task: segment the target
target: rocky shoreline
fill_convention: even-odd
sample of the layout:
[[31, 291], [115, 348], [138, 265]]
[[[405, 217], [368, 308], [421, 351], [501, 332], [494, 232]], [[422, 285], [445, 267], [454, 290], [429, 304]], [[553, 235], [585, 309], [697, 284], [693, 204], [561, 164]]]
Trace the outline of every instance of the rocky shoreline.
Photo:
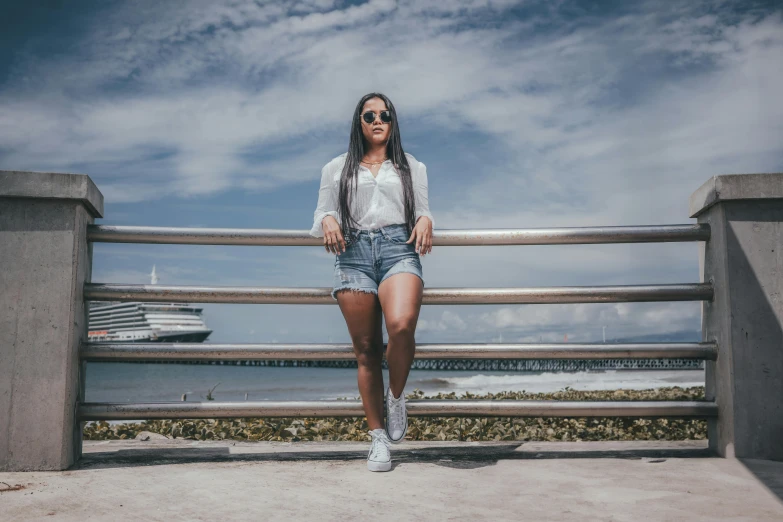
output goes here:
[[[410, 417], [406, 440], [477, 441], [584, 441], [607, 440], [701, 440], [707, 438], [707, 424], [705, 419], [635, 418], [624, 417], [576, 418], [543, 417], [539, 418], [501, 417], [471, 418], [446, 417]], [[156, 420], [133, 423], [110, 424], [104, 421], [86, 423], [83, 430], [84, 440], [132, 439], [146, 437], [151, 433], [167, 437], [197, 440], [286, 441], [369, 441], [367, 423], [363, 417], [349, 418], [286, 418], [230, 419]], [[480, 395], [465, 393], [459, 396], [454, 393], [426, 396], [418, 389], [406, 395], [407, 399], [506, 400], [634, 401], [683, 401], [704, 400], [704, 386], [683, 388], [677, 386], [644, 390], [585, 391], [566, 389], [551, 393], [508, 392]]]

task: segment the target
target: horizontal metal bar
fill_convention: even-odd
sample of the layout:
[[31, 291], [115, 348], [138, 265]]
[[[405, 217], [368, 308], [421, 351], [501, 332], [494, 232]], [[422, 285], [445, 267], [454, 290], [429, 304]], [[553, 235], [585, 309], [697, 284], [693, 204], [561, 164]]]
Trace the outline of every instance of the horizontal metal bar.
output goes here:
[[[473, 417], [477, 416], [522, 417], [707, 417], [717, 415], [717, 407], [714, 402], [700, 401], [581, 401], [489, 400], [406, 400], [408, 414], [414, 416]], [[80, 421], [101, 420], [185, 419], [202, 418], [294, 417], [364, 417], [362, 402], [354, 400], [336, 400], [332, 401], [295, 401], [213, 402], [125, 403], [87, 403], [79, 405], [77, 415]]]
[[[712, 300], [713, 288], [711, 283], [608, 286], [529, 288], [424, 288], [422, 304], [541, 304], [564, 303], [685, 301]], [[193, 302], [202, 303], [288, 304], [338, 304], [330, 295], [332, 288], [262, 287], [218, 287], [147, 285], [84, 283], [84, 299], [91, 301]]]
[[[673, 225], [584, 227], [524, 229], [434, 230], [433, 235], [433, 246], [504, 245], [584, 244], [706, 241], [710, 239], [710, 229], [708, 224], [675, 224]], [[202, 228], [88, 225], [87, 234], [88, 241], [97, 242], [166, 244], [283, 246], [323, 246], [323, 239], [313, 237], [305, 230]]]
[[[691, 358], [715, 360], [717, 356], [717, 347], [715, 343], [660, 343], [586, 344], [569, 343], [555, 344], [458, 344], [416, 343], [415, 359], [604, 359]], [[150, 360], [178, 361], [197, 360], [354, 360], [355, 356], [351, 344], [213, 344], [191, 343], [131, 343], [92, 342], [81, 345], [80, 358], [86, 361], [127, 361]]]

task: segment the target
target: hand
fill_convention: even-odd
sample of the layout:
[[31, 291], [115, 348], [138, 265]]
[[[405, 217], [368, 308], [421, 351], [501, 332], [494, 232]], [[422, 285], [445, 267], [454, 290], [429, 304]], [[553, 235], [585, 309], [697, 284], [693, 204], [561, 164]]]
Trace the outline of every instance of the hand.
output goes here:
[[324, 234], [324, 244], [327, 251], [340, 256], [340, 250], [345, 253], [345, 242], [338, 222], [333, 216], [329, 215], [322, 220], [322, 226]]
[[423, 256], [432, 251], [432, 222], [427, 216], [421, 216], [417, 221], [410, 237], [406, 244], [416, 239], [416, 251], [422, 256]]

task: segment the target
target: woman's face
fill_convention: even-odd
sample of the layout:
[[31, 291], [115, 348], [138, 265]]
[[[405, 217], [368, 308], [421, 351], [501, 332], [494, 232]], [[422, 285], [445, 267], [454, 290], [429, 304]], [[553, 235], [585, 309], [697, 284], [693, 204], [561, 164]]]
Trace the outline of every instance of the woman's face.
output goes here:
[[[380, 112], [388, 110], [384, 101], [378, 98], [371, 98], [365, 102], [360, 114], [360, 120], [362, 127], [363, 136], [369, 145], [382, 145], [386, 143], [390, 134], [391, 123], [382, 122], [380, 118]], [[366, 123], [361, 115], [368, 111], [373, 111], [375, 114], [375, 120], [371, 123]]]

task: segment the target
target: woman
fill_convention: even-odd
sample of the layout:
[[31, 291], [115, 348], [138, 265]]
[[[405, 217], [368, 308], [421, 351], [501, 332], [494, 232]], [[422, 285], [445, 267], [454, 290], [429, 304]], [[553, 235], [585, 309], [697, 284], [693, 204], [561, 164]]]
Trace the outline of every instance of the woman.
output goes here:
[[[370, 93], [361, 98], [354, 111], [348, 152], [336, 157], [323, 167], [318, 201], [311, 236], [323, 237], [326, 251], [336, 254], [332, 297], [337, 300], [347, 325], [358, 364], [358, 385], [372, 440], [367, 463], [369, 471], [389, 471], [391, 467], [389, 443], [401, 442], [407, 430], [407, 415], [403, 391], [414, 355], [415, 345], [414, 335], [421, 304], [424, 283], [420, 258], [431, 251], [433, 222], [428, 205], [428, 183], [425, 165], [403, 151], [395, 108], [384, 94]], [[385, 317], [388, 340], [386, 354], [389, 371], [389, 387], [385, 391], [381, 366], [383, 356], [382, 317]], [[387, 415], [384, 422], [384, 403]]]

